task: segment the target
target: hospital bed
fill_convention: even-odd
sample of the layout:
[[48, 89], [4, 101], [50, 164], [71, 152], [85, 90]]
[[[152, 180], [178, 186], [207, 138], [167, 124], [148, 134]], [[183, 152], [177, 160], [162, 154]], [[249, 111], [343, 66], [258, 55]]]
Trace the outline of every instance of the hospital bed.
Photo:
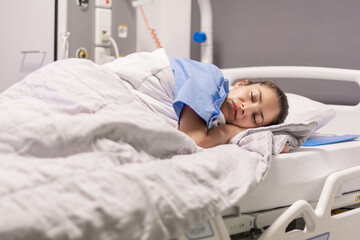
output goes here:
[[[262, 182], [252, 191], [242, 198], [237, 205], [226, 210], [222, 214], [195, 228], [180, 239], [267, 239], [352, 239], [360, 233], [357, 223], [360, 219], [360, 171], [360, 137], [352, 141], [344, 142], [319, 146], [305, 147], [292, 150], [288, 154], [272, 155], [270, 167]], [[269, 79], [273, 78], [312, 79], [353, 81], [360, 85], [360, 71], [354, 70], [313, 67], [292, 67], [259, 67], [223, 69], [224, 74], [232, 83], [241, 79]], [[314, 113], [323, 111], [324, 107], [332, 107], [336, 112], [335, 118], [321, 128], [317, 130], [315, 134], [360, 134], [360, 103], [355, 106], [323, 105], [304, 98], [298, 107], [304, 109], [290, 109], [290, 113], [298, 110], [306, 115], [306, 108]]]
[[[177, 123], [172, 106], [173, 73], [164, 49], [160, 49], [150, 53], [136, 53], [104, 65], [98, 65], [88, 60], [70, 59], [52, 63], [34, 72], [0, 95], [0, 204], [0, 239], [24, 239], [28, 240], [55, 239], [146, 239], [150, 240], [171, 239], [183, 235], [180, 239], [229, 239], [230, 235], [243, 238], [267, 229], [263, 235], [265, 239], [280, 239], [284, 237], [265, 236], [274, 233], [283, 235], [282, 228], [303, 213], [307, 226], [302, 234], [315, 236], [330, 232], [333, 237], [335, 229], [325, 231], [316, 225], [321, 214], [312, 214], [307, 203], [300, 202], [285, 210], [289, 206], [300, 199], [316, 205], [321, 187], [330, 174], [359, 165], [359, 141], [350, 142], [320, 147], [293, 149], [290, 154], [271, 155], [282, 151], [285, 139], [295, 148], [308, 138], [316, 127], [324, 126], [320, 131], [332, 125], [326, 124], [334, 110], [327, 106], [296, 95], [288, 95], [292, 103], [301, 103], [297, 115], [290, 112], [288, 123], [246, 130], [232, 139], [233, 144], [227, 144], [207, 149], [200, 149], [193, 140], [177, 129]], [[224, 70], [225, 76], [233, 81], [245, 78], [298, 77], [333, 78], [357, 81], [358, 71], [347, 71], [324, 69], [281, 68], [271, 74], [259, 72], [254, 74], [247, 68], [234, 71]], [[336, 208], [351, 205], [347, 200], [353, 198], [358, 199], [356, 191], [341, 199], [342, 193], [359, 190], [357, 182], [352, 182], [338, 191], [337, 187], [326, 190], [336, 196]], [[356, 113], [352, 120], [355, 127], [337, 132], [358, 133], [356, 124], [359, 118]], [[350, 116], [351, 108], [358, 112], [359, 105], [338, 112]], [[340, 176], [334, 175], [336, 185], [345, 179]], [[313, 120], [304, 119], [311, 108]], [[317, 206], [324, 210], [324, 198]], [[300, 221], [289, 225], [300, 225]]]

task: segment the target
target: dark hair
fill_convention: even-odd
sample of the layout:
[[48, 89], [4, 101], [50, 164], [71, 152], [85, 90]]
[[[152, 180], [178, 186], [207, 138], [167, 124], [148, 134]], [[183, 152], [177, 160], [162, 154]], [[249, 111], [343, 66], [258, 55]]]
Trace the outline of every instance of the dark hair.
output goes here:
[[248, 81], [245, 85], [259, 84], [263, 86], [267, 87], [273, 90], [277, 96], [279, 101], [280, 112], [279, 113], [276, 119], [268, 125], [273, 125], [283, 123], [285, 120], [288, 114], [288, 111], [289, 107], [287, 97], [284, 91], [278, 87], [275, 83], [268, 81], [264, 81], [256, 82]]

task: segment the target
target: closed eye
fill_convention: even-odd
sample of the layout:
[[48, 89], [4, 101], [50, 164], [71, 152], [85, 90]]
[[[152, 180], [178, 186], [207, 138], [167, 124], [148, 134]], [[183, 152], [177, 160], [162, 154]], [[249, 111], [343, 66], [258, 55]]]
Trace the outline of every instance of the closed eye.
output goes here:
[[254, 103], [258, 102], [261, 103], [262, 99], [262, 92], [258, 89], [254, 89], [250, 92], [251, 100]]
[[264, 116], [262, 111], [261, 110], [258, 114], [260, 118], [258, 118], [259, 122], [258, 124], [256, 120], [257, 118], [257, 113], [254, 113], [252, 116], [254, 124], [256, 124], [260, 126], [264, 123]]

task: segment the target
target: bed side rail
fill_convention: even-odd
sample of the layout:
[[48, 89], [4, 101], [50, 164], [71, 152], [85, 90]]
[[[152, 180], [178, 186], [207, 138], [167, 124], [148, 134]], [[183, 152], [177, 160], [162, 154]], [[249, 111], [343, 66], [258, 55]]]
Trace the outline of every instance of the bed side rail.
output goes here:
[[[294, 240], [307, 239], [311, 240], [324, 239], [352, 239], [360, 234], [360, 228], [357, 226], [360, 219], [360, 208], [356, 208], [336, 215], [331, 216], [331, 208], [338, 189], [345, 182], [360, 177], [360, 166], [359, 166], [331, 174], [326, 181], [317, 206], [315, 212], [307, 201], [299, 200], [296, 202], [281, 215], [261, 236], [258, 240], [283, 239]], [[300, 217], [304, 218], [305, 224], [305, 228], [302, 230], [294, 230], [286, 233], [287, 226], [295, 219]], [[360, 196], [354, 198], [354, 204], [359, 200]]]
[[338, 80], [356, 82], [360, 85], [360, 70], [356, 70], [336, 68], [314, 67], [290, 66], [266, 66], [262, 67], [254, 67], [236, 68], [232, 68], [222, 69], [224, 76], [230, 80], [230, 85], [233, 85], [235, 80], [243, 79], [266, 78], [296, 78], [315, 79]]

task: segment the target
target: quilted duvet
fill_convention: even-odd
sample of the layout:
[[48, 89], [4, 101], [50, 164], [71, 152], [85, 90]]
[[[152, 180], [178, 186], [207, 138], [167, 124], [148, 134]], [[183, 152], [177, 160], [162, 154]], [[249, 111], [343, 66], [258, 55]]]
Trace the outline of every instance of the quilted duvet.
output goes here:
[[269, 166], [276, 140], [271, 131], [262, 131], [245, 135], [235, 144], [223, 145], [209, 149], [201, 149], [189, 138], [177, 129], [176, 117], [171, 107], [173, 76], [164, 49], [150, 53], [135, 54], [106, 65], [97, 65], [90, 61], [73, 59], [59, 61], [48, 65], [33, 73], [0, 95], [0, 240], [24, 239], [29, 240], [54, 239], [127, 239], [150, 239], [157, 240], [174, 238], [197, 224], [201, 223], [233, 205], [260, 182]]

